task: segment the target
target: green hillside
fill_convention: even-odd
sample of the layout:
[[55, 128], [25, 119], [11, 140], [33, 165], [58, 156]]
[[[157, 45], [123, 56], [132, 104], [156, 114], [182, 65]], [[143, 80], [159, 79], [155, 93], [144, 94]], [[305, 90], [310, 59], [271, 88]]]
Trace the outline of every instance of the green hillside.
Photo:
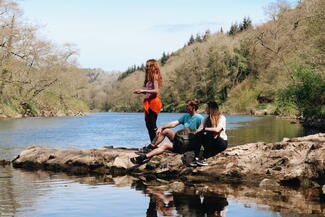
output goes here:
[[[242, 23], [233, 25], [227, 33], [219, 32], [206, 34], [200, 38], [191, 38], [188, 44], [183, 48], [169, 55], [164, 54], [161, 60], [161, 67], [164, 83], [161, 94], [164, 105], [164, 111], [182, 111], [184, 107], [184, 100], [191, 98], [196, 98], [204, 102], [211, 100], [215, 100], [222, 104], [222, 110], [229, 113], [252, 114], [274, 114], [290, 116], [320, 116], [325, 114], [324, 104], [325, 82], [324, 68], [325, 52], [325, 5], [323, 0], [304, 0], [293, 9], [284, 3], [270, 5], [268, 9], [269, 21], [259, 26], [252, 26], [245, 17]], [[135, 70], [121, 76], [112, 87], [107, 98], [107, 108], [112, 111], [142, 111], [141, 97], [132, 94], [132, 90], [141, 87], [145, 73], [139, 70]]]
[[[325, 7], [324, 0], [303, 0], [294, 9], [284, 2], [270, 5], [267, 10], [269, 21], [257, 26], [253, 26], [249, 18], [244, 18], [241, 23], [232, 25], [228, 32], [221, 31], [214, 33], [207, 31], [202, 35], [191, 36], [187, 44], [182, 48], [170, 54], [163, 53], [160, 59], [162, 75], [164, 82], [161, 92], [165, 112], [184, 111], [184, 101], [191, 98], [197, 98], [203, 103], [213, 99], [221, 103], [223, 112], [235, 114], [272, 114], [290, 116], [319, 117], [325, 114], [325, 75], [324, 71], [325, 51]], [[89, 111], [142, 111], [142, 96], [132, 94], [133, 90], [141, 88], [144, 78], [144, 65], [133, 66], [123, 73], [107, 72], [100, 69], [81, 69], [77, 60], [78, 50], [70, 44], [59, 46], [38, 36], [38, 27], [26, 22], [16, 2], [8, 0], [0, 2], [0, 117], [43, 116], [73, 115]]]

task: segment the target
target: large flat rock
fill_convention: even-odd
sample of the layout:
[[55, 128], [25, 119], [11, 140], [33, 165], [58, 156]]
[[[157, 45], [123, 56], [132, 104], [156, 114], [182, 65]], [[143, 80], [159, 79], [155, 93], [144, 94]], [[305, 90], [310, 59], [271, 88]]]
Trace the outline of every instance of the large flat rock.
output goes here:
[[130, 162], [130, 158], [136, 156], [134, 149], [129, 149], [106, 147], [91, 149], [53, 149], [35, 146], [29, 147], [13, 160], [13, 166], [18, 168], [33, 169], [40, 169], [56, 171], [61, 171], [76, 174], [110, 174], [116, 176], [129, 174], [135, 176], [144, 176], [163, 179], [179, 179], [190, 182], [203, 182], [217, 180], [226, 182], [235, 182], [258, 183], [265, 178], [273, 180], [277, 183], [285, 185], [291, 185], [299, 187], [319, 187], [325, 184], [325, 133], [296, 138], [285, 139], [281, 142], [273, 143], [260, 142], [247, 144], [230, 148], [218, 155], [208, 159], [209, 166], [193, 168], [184, 166], [181, 160], [182, 155], [171, 153], [165, 153], [159, 156], [155, 156], [147, 163], [140, 166], [135, 166]]

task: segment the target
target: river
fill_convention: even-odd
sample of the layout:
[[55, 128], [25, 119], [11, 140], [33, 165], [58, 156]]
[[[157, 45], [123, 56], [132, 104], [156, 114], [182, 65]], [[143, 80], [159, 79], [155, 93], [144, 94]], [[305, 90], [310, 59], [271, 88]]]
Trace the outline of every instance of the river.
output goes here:
[[[196, 186], [187, 186], [181, 191], [162, 186], [148, 186], [144, 183], [132, 177], [114, 177], [110, 176], [88, 177], [69, 176], [65, 174], [42, 171], [32, 172], [0, 166], [0, 216], [127, 216], [131, 217], [142, 216], [247, 216], [251, 217], [264, 216], [322, 216], [324, 208], [323, 198], [305, 196], [310, 194], [292, 189], [282, 195], [280, 199], [272, 197], [267, 200], [248, 196], [250, 191], [260, 191], [257, 189], [221, 184], [212, 184], [213, 192], [206, 192], [204, 187]], [[12, 159], [23, 150], [26, 146], [35, 145], [57, 148], [91, 148], [104, 146], [125, 147], [140, 147], [147, 144], [149, 140], [144, 123], [142, 113], [96, 113], [85, 116], [73, 117], [30, 118], [0, 120], [0, 159]], [[272, 117], [236, 116], [230, 114], [227, 118], [227, 132], [230, 146], [259, 141], [272, 142], [279, 141], [284, 137], [295, 137], [305, 135], [303, 128], [296, 121], [284, 120]], [[161, 113], [158, 118], [158, 125], [177, 119], [182, 114], [172, 113]], [[297, 198], [297, 202], [306, 204], [305, 208], [291, 203]]]

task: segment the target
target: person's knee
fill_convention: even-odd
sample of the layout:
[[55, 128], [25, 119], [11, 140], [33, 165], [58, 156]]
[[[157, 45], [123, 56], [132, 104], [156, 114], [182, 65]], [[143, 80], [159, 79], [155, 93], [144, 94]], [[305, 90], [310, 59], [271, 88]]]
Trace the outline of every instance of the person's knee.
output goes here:
[[169, 129], [164, 129], [162, 132], [163, 135], [166, 136], [169, 134], [171, 134], [169, 133], [173, 130]]
[[172, 149], [173, 147], [172, 143], [166, 143], [161, 147], [164, 147], [164, 150]]
[[170, 129], [165, 129], [162, 133], [163, 135], [168, 137], [169, 139], [173, 139], [174, 135], [174, 131]]

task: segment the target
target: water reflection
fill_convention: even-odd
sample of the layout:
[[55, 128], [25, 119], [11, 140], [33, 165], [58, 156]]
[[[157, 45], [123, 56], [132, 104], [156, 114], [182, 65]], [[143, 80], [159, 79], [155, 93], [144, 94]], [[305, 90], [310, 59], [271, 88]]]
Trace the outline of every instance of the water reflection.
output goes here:
[[[22, 173], [8, 166], [6, 167], [0, 167], [0, 188], [1, 192], [0, 197], [0, 216], [4, 215], [5, 216], [16, 216], [17, 213], [26, 213], [30, 211], [35, 207], [35, 203], [34, 198], [43, 195], [48, 194], [52, 186], [47, 182], [40, 182], [40, 177], [37, 176], [37, 174], [29, 176], [30, 173]], [[34, 189], [36, 189], [43, 189], [40, 191]]]
[[301, 125], [295, 120], [286, 120], [273, 117], [265, 117], [256, 120], [252, 122], [236, 122], [241, 125], [232, 129], [229, 129], [227, 133], [230, 146], [234, 146], [243, 144], [247, 143], [251, 143], [260, 141], [267, 142], [274, 142], [281, 141], [285, 137], [289, 138], [302, 136], [306, 135], [306, 133]]
[[116, 217], [123, 216], [185, 216], [246, 216], [253, 217], [257, 216], [310, 217], [325, 216], [325, 203], [317, 189], [306, 189], [300, 191], [281, 187], [274, 190], [262, 189], [254, 186], [236, 185], [213, 183], [195, 184], [187, 186], [180, 182], [170, 181], [163, 184], [154, 180], [148, 181], [129, 176], [115, 177], [109, 175], [97, 177], [87, 177], [69, 176], [65, 174], [42, 171], [31, 172], [8, 167], [0, 167], [0, 216], [112, 216]]
[[174, 199], [172, 194], [168, 193], [166, 194], [149, 187], [148, 189], [147, 187], [147, 192], [150, 198], [149, 204], [148, 208], [146, 212], [146, 216], [148, 217], [165, 216], [175, 216], [174, 212], [176, 208], [174, 203]]
[[225, 208], [228, 204], [227, 200], [224, 196], [220, 195], [212, 194], [197, 194], [191, 191], [180, 192], [164, 192], [156, 188], [150, 186], [146, 188], [146, 192], [150, 198], [149, 206], [146, 213], [147, 217], [166, 216], [204, 216], [225, 217]]

